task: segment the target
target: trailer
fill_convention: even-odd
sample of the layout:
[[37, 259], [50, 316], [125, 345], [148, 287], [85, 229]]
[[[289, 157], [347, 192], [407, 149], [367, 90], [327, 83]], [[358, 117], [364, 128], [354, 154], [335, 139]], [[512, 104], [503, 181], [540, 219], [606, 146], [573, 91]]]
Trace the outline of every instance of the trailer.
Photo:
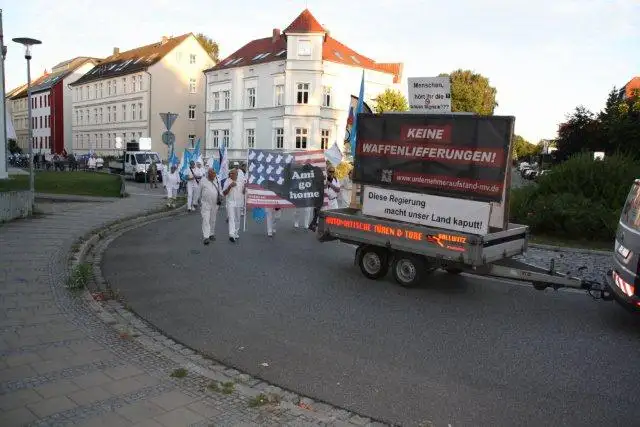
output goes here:
[[376, 115], [360, 114], [358, 118], [358, 138], [353, 181], [361, 187], [359, 200], [353, 199], [350, 208], [323, 210], [318, 213], [317, 235], [320, 242], [339, 241], [357, 246], [354, 262], [365, 277], [375, 280], [385, 277], [390, 271], [396, 282], [404, 287], [416, 287], [429, 274], [440, 268], [450, 274], [462, 273], [531, 283], [536, 290], [569, 288], [587, 291], [593, 298], [610, 301], [617, 297], [611, 287], [615, 281], [610, 270], [603, 283], [569, 276], [556, 271], [553, 260], [547, 269], [512, 259], [527, 252], [530, 231], [528, 226], [510, 223], [508, 217], [510, 178], [506, 171], [511, 162], [510, 154], [514, 117], [411, 114]]

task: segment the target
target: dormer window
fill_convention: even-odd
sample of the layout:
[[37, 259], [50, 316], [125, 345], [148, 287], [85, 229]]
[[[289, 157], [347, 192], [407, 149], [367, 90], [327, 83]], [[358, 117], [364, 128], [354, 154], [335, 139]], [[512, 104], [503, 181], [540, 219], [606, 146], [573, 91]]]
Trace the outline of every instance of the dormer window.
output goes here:
[[300, 40], [298, 44], [298, 55], [301, 56], [310, 56], [311, 54], [311, 41], [309, 40]]

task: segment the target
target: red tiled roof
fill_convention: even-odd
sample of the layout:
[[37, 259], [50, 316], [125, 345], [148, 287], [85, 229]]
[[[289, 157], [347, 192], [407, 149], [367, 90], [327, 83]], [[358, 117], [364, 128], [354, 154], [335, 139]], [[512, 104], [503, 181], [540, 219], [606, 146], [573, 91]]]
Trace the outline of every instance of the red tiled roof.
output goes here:
[[[13, 100], [19, 99], [27, 97], [28, 93], [28, 86], [25, 84], [23, 88], [18, 91], [11, 96], [10, 99]], [[47, 79], [50, 75], [45, 69], [45, 73], [36, 79], [31, 82], [31, 87], [32, 89], [40, 84]]]
[[403, 68], [402, 63], [377, 63], [373, 60], [360, 54], [328, 35], [324, 29], [306, 8], [284, 31], [283, 34], [276, 33], [271, 37], [253, 40], [205, 72], [253, 65], [286, 59], [286, 33], [292, 33], [318, 32], [325, 33], [322, 56], [323, 60], [377, 71], [394, 75], [393, 83], [399, 83]]
[[324, 28], [311, 13], [307, 8], [282, 32], [285, 33], [325, 33], [326, 31]]

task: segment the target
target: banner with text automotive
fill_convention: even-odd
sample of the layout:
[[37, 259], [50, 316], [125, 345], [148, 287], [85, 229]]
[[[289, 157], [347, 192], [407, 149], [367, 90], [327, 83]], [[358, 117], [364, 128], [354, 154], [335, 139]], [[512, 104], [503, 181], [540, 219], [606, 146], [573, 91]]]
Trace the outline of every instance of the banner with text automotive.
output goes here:
[[506, 173], [515, 118], [505, 116], [491, 116], [415, 114], [372, 115], [363, 114], [359, 116], [356, 157], [354, 167], [354, 182], [400, 189], [405, 189], [438, 195], [483, 201], [502, 202]]
[[364, 190], [362, 210], [363, 214], [383, 218], [435, 227], [472, 234], [483, 235], [488, 233], [491, 208], [490, 203], [436, 196], [426, 194], [406, 192], [404, 191], [365, 186]]

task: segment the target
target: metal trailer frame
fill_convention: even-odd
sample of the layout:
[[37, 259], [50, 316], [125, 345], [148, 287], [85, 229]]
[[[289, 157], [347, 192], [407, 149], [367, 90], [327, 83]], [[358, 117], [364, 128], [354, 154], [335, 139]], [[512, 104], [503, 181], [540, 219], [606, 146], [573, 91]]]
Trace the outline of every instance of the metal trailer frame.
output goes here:
[[[424, 276], [440, 268], [452, 274], [467, 273], [474, 275], [532, 283], [536, 290], [570, 288], [587, 291], [594, 299], [614, 300], [608, 279], [602, 283], [573, 277], [556, 272], [553, 259], [548, 269], [511, 259], [526, 252], [528, 246], [529, 230], [527, 226], [512, 224], [505, 230], [494, 231], [484, 236], [475, 235], [368, 216], [353, 208], [344, 208], [319, 212], [318, 229], [318, 239], [322, 242], [337, 240], [357, 246], [354, 263], [359, 266], [363, 274], [370, 279], [383, 278], [390, 269], [396, 280], [401, 286], [410, 287], [417, 286]], [[449, 240], [438, 241], [438, 237]], [[448, 245], [452, 241], [457, 244]]]

